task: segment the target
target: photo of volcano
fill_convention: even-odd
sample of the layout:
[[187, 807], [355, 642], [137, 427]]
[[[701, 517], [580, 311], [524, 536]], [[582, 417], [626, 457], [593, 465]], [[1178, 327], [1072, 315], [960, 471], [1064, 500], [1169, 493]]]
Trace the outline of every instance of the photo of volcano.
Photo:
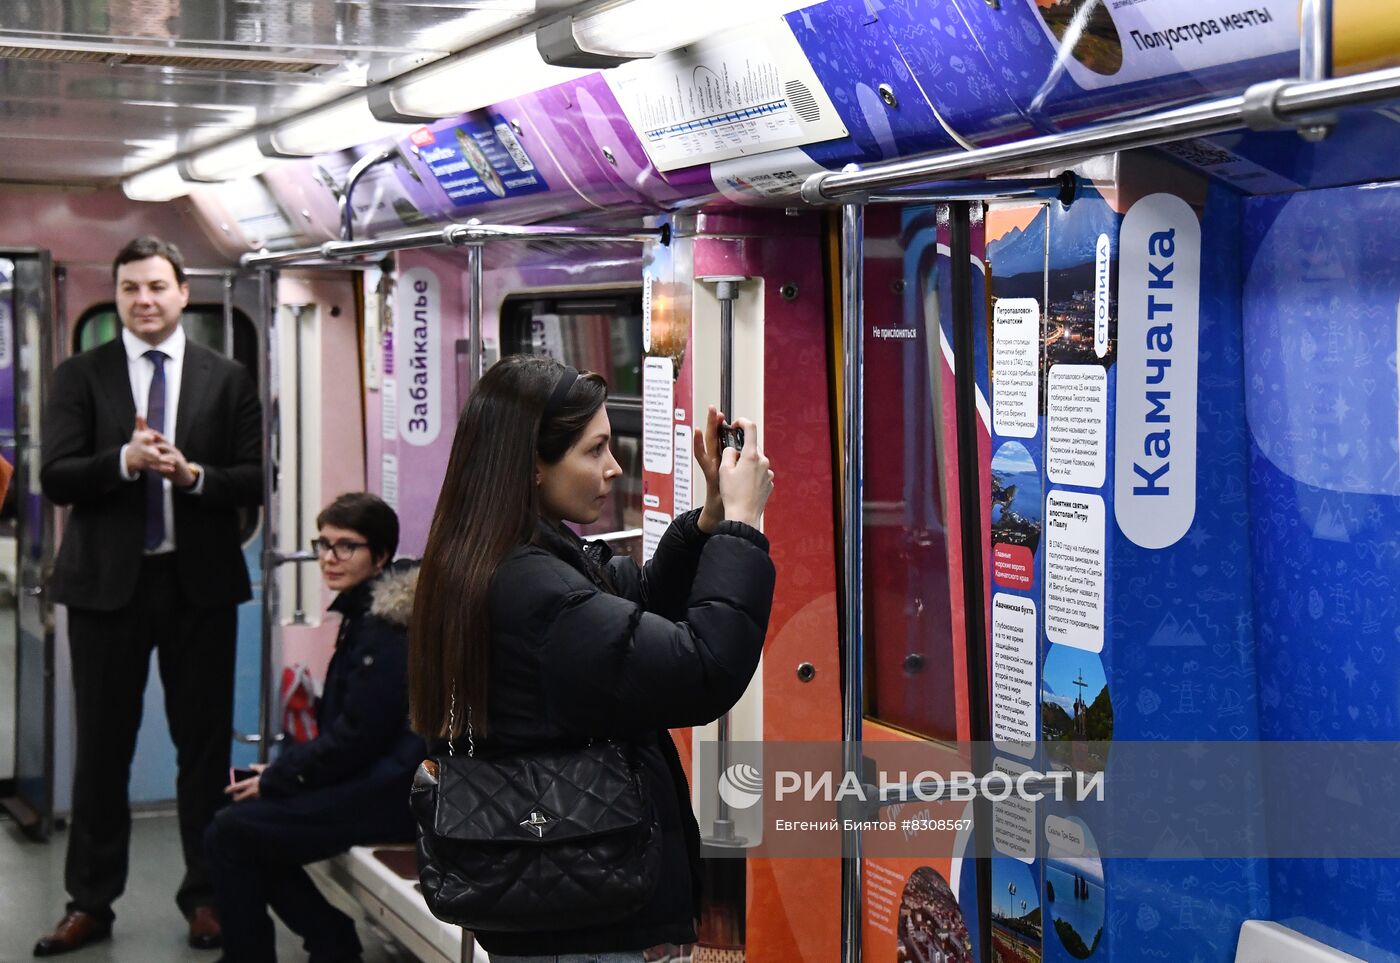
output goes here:
[[1069, 46], [1075, 59], [1096, 73], [1106, 76], [1116, 75], [1123, 65], [1123, 48], [1121, 38], [1104, 0], [1033, 0], [1042, 19], [1064, 46]]

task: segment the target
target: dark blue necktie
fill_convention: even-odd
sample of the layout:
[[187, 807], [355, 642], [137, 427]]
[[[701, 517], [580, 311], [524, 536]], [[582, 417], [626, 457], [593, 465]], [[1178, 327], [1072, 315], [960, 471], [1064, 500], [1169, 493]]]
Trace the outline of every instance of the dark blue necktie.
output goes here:
[[[148, 552], [159, 546], [166, 539], [163, 498], [163, 476], [152, 468], [144, 472], [146, 495], [145, 547]], [[148, 398], [146, 413], [146, 424], [152, 431], [165, 433], [166, 381], [163, 364], [168, 358], [164, 352], [152, 349], [144, 353], [144, 357], [150, 360], [154, 367]]]

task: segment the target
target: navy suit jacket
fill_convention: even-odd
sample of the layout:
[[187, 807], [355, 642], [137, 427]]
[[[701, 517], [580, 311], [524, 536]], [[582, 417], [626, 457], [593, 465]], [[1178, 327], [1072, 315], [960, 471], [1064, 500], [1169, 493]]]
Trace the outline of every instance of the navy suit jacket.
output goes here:
[[[52, 374], [42, 428], [41, 487], [54, 503], [71, 507], [50, 585], [53, 602], [102, 612], [120, 609], [133, 598], [144, 552], [146, 502], [143, 483], [121, 478], [118, 453], [134, 431], [136, 410], [131, 391], [126, 353], [120, 338], [65, 360]], [[235, 604], [252, 597], [240, 541], [238, 507], [259, 505], [263, 499], [261, 406], [245, 366], [187, 340], [174, 442], [188, 460], [202, 467], [205, 479], [200, 495], [173, 489], [174, 523], [181, 589], [192, 604], [203, 607]]]

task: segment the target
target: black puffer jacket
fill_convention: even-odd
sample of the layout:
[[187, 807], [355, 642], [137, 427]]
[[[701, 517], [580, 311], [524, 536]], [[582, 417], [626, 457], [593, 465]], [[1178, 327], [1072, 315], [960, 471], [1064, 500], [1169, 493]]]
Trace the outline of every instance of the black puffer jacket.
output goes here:
[[765, 536], [746, 524], [724, 521], [710, 537], [699, 531], [697, 510], [674, 520], [644, 570], [627, 558], [611, 558], [603, 543], [585, 544], [567, 531], [542, 525], [534, 544], [518, 547], [499, 567], [491, 587], [490, 751], [579, 743], [580, 738], [616, 738], [634, 743], [662, 831], [663, 860], [660, 883], [650, 902], [633, 917], [598, 928], [522, 934], [477, 933], [480, 944], [491, 953], [523, 955], [637, 950], [660, 943], [693, 943], [699, 895], [699, 837], [679, 756], [667, 729], [702, 725], [717, 719], [739, 700], [757, 667], [768, 622], [775, 578]]
[[[391, 785], [406, 798], [412, 775], [427, 750], [423, 741], [409, 730], [406, 679], [407, 626], [417, 575], [416, 567], [400, 562], [385, 570], [382, 574], [338, 595], [329, 608], [341, 615], [342, 621], [317, 710], [318, 736], [306, 742], [286, 745], [258, 781], [261, 796], [278, 798], [363, 778]], [[402, 816], [411, 826], [411, 817], [405, 803]]]

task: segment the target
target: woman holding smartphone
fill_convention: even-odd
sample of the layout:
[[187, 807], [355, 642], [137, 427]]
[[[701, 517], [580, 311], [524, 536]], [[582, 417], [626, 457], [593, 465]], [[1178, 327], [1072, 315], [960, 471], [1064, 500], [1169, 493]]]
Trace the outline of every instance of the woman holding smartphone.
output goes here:
[[362, 492], [340, 495], [318, 515], [319, 537], [312, 542], [326, 586], [338, 593], [329, 608], [342, 619], [317, 712], [318, 734], [307, 742], [285, 744], [274, 763], [256, 767], [225, 790], [234, 802], [219, 812], [204, 839], [223, 928], [224, 962], [269, 963], [277, 958], [269, 907], [301, 938], [312, 959], [320, 963], [358, 960], [362, 949], [352, 920], [327, 902], [303, 868], [305, 864], [334, 856], [360, 844], [411, 841], [415, 830], [406, 799], [414, 770], [423, 757], [426, 746], [407, 728], [406, 635], [417, 573], [410, 565], [391, 566], [400, 531], [394, 510], [374, 495]]
[[[613, 457], [604, 380], [551, 360], [519, 356], [502, 359], [481, 378], [460, 420], [428, 542], [411, 629], [410, 688], [414, 727], [431, 739], [455, 741], [455, 751], [499, 758], [541, 751], [568, 752], [599, 739], [624, 747], [656, 818], [647, 853], [660, 868], [654, 885], [638, 883], [625, 898], [594, 913], [602, 888], [590, 890], [588, 914], [541, 900], [538, 913], [526, 906], [512, 932], [471, 924], [494, 963], [641, 963], [643, 949], [659, 944], [694, 942], [699, 899], [699, 838], [684, 772], [668, 729], [708, 724], [730, 709], [745, 691], [759, 662], [776, 578], [766, 539], [758, 528], [773, 479], [753, 422], [736, 420], [744, 430], [743, 451], [719, 445], [720, 414], [712, 408], [693, 448], [707, 487], [704, 507], [675, 518], [644, 568], [580, 538], [565, 523], [588, 524], [597, 520], [622, 469]], [[631, 862], [602, 867], [610, 876], [632, 872]], [[599, 850], [592, 864], [618, 857]], [[585, 925], [559, 923], [587, 915]]]

